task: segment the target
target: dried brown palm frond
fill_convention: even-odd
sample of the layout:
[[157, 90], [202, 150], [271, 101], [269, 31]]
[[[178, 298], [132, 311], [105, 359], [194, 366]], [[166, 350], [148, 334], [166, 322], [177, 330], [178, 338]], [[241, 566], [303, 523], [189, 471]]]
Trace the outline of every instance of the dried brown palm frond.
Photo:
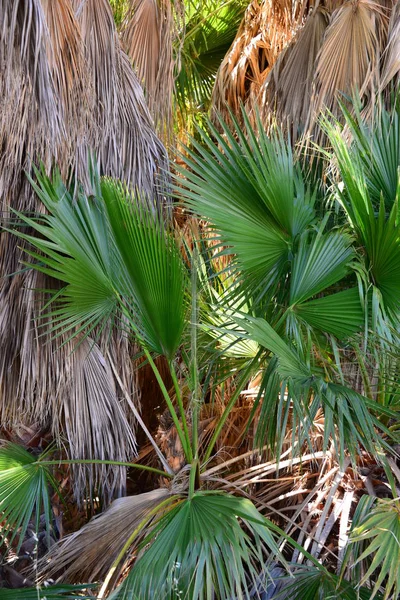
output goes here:
[[[328, 452], [318, 451], [293, 459], [290, 446], [277, 463], [275, 459], [266, 462], [262, 461], [258, 452], [254, 450], [235, 457], [210, 468], [203, 474], [202, 479], [221, 488], [245, 495], [255, 503], [263, 514], [276, 522], [291, 536], [315, 557], [339, 572], [343, 558], [353, 514], [361, 497], [367, 495], [382, 497], [391, 497], [392, 493], [383, 467], [377, 464], [374, 458], [366, 454], [360, 455], [358, 468], [351, 467], [348, 460], [342, 469], [339, 467], [333, 447]], [[297, 549], [292, 552], [291, 560], [301, 564], [305, 558]], [[397, 467], [394, 463], [392, 467], [394, 475]]]
[[232, 46], [222, 63], [217, 74], [212, 97], [212, 106], [214, 111], [227, 116], [226, 111], [227, 106], [236, 114], [240, 114], [240, 104], [247, 99], [251, 85], [259, 85], [263, 71], [269, 67], [269, 63], [260, 33], [261, 19], [261, 10], [258, 0], [253, 0], [247, 9], [244, 17]]
[[264, 122], [275, 121], [289, 128], [294, 143], [301, 133], [308, 119], [316, 57], [318, 55], [329, 20], [329, 13], [324, 7], [318, 6], [307, 19], [304, 27], [300, 29], [287, 48], [281, 53], [261, 88], [261, 116]]
[[174, 87], [174, 71], [175, 63], [173, 45], [178, 36], [177, 25], [177, 19], [181, 20], [184, 12], [182, 2], [178, 0], [130, 0], [130, 7], [122, 31], [122, 42], [127, 53], [131, 59], [139, 80], [144, 88], [148, 105], [155, 122], [156, 126], [166, 140], [171, 135], [172, 121], [172, 102]]
[[[132, 186], [142, 188], [151, 196], [157, 195], [156, 178], [160, 167], [166, 166], [166, 154], [152, 127], [152, 121], [139, 83], [127, 56], [122, 51], [108, 1], [82, 0], [0, 0], [0, 92], [2, 99], [0, 107], [0, 207], [1, 225], [10, 224], [9, 206], [25, 213], [40, 212], [42, 208], [25, 175], [32, 172], [32, 164], [42, 162], [47, 173], [56, 164], [65, 178], [76, 176], [87, 184], [88, 152], [95, 151], [99, 162], [100, 172], [123, 179]], [[54, 287], [47, 279], [33, 271], [21, 271], [20, 261], [23, 254], [15, 237], [1, 231], [0, 236], [0, 422], [7, 427], [20, 423], [28, 426], [37, 422], [41, 428], [61, 423], [62, 402], [80, 402], [83, 414], [93, 393], [99, 406], [103, 401], [101, 414], [111, 411], [117, 418], [108, 421], [111, 440], [104, 445], [104, 433], [94, 432], [90, 443], [83, 424], [62, 424], [71, 444], [69, 451], [70, 458], [83, 458], [73, 453], [90, 450], [101, 455], [85, 457], [99, 458], [131, 455], [133, 450], [132, 433], [121, 438], [121, 431], [127, 432], [126, 417], [117, 416], [118, 391], [103, 354], [99, 350], [76, 378], [74, 387], [70, 377], [78, 358], [59, 340], [50, 341], [39, 326], [44, 297], [34, 290]], [[100, 344], [103, 351], [106, 345], [124, 386], [137, 403], [137, 392], [131, 364], [129, 343], [125, 333], [117, 332], [110, 336], [104, 332]], [[104, 497], [124, 487], [125, 476], [122, 470], [107, 469], [107, 478], [102, 468], [96, 469], [93, 481], [102, 479]], [[101, 374], [102, 385], [96, 391], [81, 383], [91, 372]], [[75, 491], [84, 493], [82, 476]]]
[[57, 545], [53, 547], [42, 563], [42, 572], [47, 576], [56, 576], [65, 581], [83, 580], [89, 582], [104, 578], [131, 535], [139, 524], [156, 505], [167, 499], [170, 493], [167, 489], [161, 488], [143, 494], [116, 499], [105, 512], [95, 517], [75, 533], [66, 537]]
[[326, 31], [324, 41], [316, 62], [312, 100], [309, 115], [309, 128], [311, 129], [321, 111], [327, 108], [334, 114], [338, 114], [339, 108], [338, 100], [343, 98], [343, 94], [351, 95], [358, 91], [362, 96], [373, 100], [379, 84], [379, 65], [387, 33], [387, 16], [382, 5], [372, 0], [352, 0], [347, 2], [333, 13], [329, 26]]
[[[130, 421], [118, 396], [111, 369], [97, 344], [87, 338], [74, 348], [72, 341], [65, 348], [71, 352], [65, 371], [60, 378], [63, 384], [58, 393], [57, 412], [52, 413], [52, 426], [55, 435], [64, 430], [68, 441], [68, 452], [75, 458], [94, 457], [105, 460], [109, 459], [126, 462], [136, 453], [136, 444]], [[122, 495], [125, 491], [125, 467], [109, 467], [98, 465], [96, 469], [90, 467], [86, 470], [73, 468], [73, 483], [78, 497], [81, 490], [87, 487], [88, 491], [101, 489], [102, 479], [108, 480], [108, 484], [104, 490], [106, 502], [115, 495]]]
[[381, 74], [380, 91], [384, 90], [393, 80], [396, 87], [400, 80], [400, 3], [398, 0], [393, 7], [389, 23], [387, 44], [383, 56], [383, 65]]
[[252, 109], [258, 100], [260, 89], [277, 58], [291, 40], [298, 26], [303, 20], [309, 6], [308, 0], [301, 0], [297, 2], [290, 2], [286, 0], [264, 0], [260, 3], [255, 0], [248, 7], [236, 37], [218, 72], [212, 98], [213, 111], [228, 117], [227, 106], [237, 118], [241, 119], [241, 104], [248, 105]]

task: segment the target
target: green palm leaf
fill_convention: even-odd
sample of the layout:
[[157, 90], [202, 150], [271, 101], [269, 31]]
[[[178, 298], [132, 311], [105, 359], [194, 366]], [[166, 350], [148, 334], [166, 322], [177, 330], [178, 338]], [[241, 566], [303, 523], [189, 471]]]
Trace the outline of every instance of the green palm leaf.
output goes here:
[[300, 170], [296, 164], [288, 144], [278, 133], [268, 138], [264, 131], [259, 131], [259, 138], [248, 123], [244, 133], [236, 123], [234, 136], [222, 122], [223, 136], [210, 124], [210, 136], [202, 133], [203, 146], [193, 140], [193, 150], [188, 149], [185, 158], [190, 170], [181, 170], [183, 178], [180, 182], [186, 190], [182, 194], [187, 204], [195, 213], [209, 221], [213, 229], [218, 231], [221, 244], [228, 247], [229, 251], [235, 255], [236, 263], [243, 272], [243, 277], [252, 283], [254, 287], [264, 290], [273, 284], [277, 274], [282, 273], [288, 261], [290, 241], [304, 230], [315, 220], [314, 197], [307, 189]]
[[167, 231], [160, 216], [154, 214], [140, 202], [125, 192], [120, 184], [111, 180], [103, 180], [101, 186], [102, 198], [105, 204], [113, 236], [121, 258], [121, 268], [117, 288], [134, 317], [136, 327], [149, 348], [172, 359], [180, 343], [185, 323], [187, 303], [188, 280], [181, 256], [171, 233]]
[[76, 202], [57, 175], [52, 183], [46, 176], [38, 174], [37, 192], [50, 214], [38, 220], [19, 214], [21, 220], [42, 237], [27, 235], [20, 229], [13, 233], [28, 241], [34, 249], [27, 253], [36, 260], [33, 267], [65, 283], [65, 287], [55, 297], [56, 301], [50, 315], [53, 331], [72, 332], [85, 330], [86, 335], [97, 325], [103, 326], [121, 310], [135, 332], [148, 349], [172, 358], [180, 342], [185, 323], [186, 309], [187, 275], [173, 237], [164, 224], [161, 216], [125, 190], [122, 185], [111, 180], [97, 181], [97, 198], [80, 194]]
[[87, 595], [87, 590], [98, 586], [88, 584], [82, 585], [68, 585], [62, 584], [43, 587], [16, 589], [1, 589], [1, 596], [2, 600], [95, 600], [97, 596], [91, 595]]
[[10, 535], [12, 539], [19, 534], [18, 551], [22, 543], [30, 521], [35, 514], [36, 526], [36, 531], [39, 531], [39, 520], [42, 513], [45, 515], [46, 529], [48, 535], [50, 535], [51, 525], [50, 488], [57, 489], [57, 484], [47, 466], [41, 464], [41, 460], [44, 456], [36, 458], [21, 447], [15, 444], [10, 443], [0, 448], [0, 509], [1, 519], [3, 523], [1, 537]]
[[320, 233], [310, 239], [307, 234], [302, 236], [298, 250], [295, 254], [293, 261], [292, 274], [290, 288], [290, 303], [293, 305], [304, 301], [319, 293], [344, 278], [349, 273], [349, 265], [354, 256], [354, 252], [351, 246], [351, 237], [340, 232], [325, 234]]
[[217, 597], [224, 600], [234, 597], [240, 599], [249, 597], [247, 590], [255, 583], [264, 566], [266, 553], [280, 556], [269, 521], [263, 518], [249, 500], [220, 493], [198, 491], [191, 498], [182, 501], [164, 516], [144, 542], [151, 544], [138, 559], [123, 585], [111, 598], [121, 600], [134, 600], [144, 598], [207, 600]]
[[364, 315], [360, 300], [359, 292], [358, 288], [350, 288], [350, 289], [298, 304], [293, 309], [295, 313], [309, 325], [318, 329], [323, 332], [329, 333], [342, 340], [350, 337], [362, 329], [364, 322]]
[[[370, 191], [370, 183], [368, 179], [368, 171], [363, 162], [365, 158], [364, 149], [353, 145], [350, 149], [342, 137], [339, 125], [330, 123], [326, 120], [324, 126], [329, 136], [340, 171], [344, 186], [342, 190], [338, 190], [338, 196], [347, 214], [360, 243], [365, 249], [367, 268], [370, 272], [372, 281], [380, 292], [383, 304], [382, 308], [398, 315], [399, 311], [400, 283], [400, 230], [398, 222], [398, 208], [399, 186], [398, 163], [396, 169], [396, 184], [393, 180], [389, 185], [378, 184], [385, 189], [380, 189], [378, 199], [374, 197], [376, 191]], [[396, 188], [395, 194], [387, 190], [387, 186]], [[389, 211], [385, 210], [388, 205]]]
[[287, 579], [287, 584], [283, 586], [282, 591], [277, 593], [276, 600], [287, 598], [294, 600], [367, 600], [371, 598], [371, 591], [366, 588], [357, 588], [356, 583], [341, 580], [338, 576], [313, 566], [306, 566], [296, 565], [293, 573], [294, 579]]
[[364, 519], [350, 534], [350, 542], [368, 542], [367, 546], [360, 556], [356, 559], [356, 564], [361, 562], [368, 558], [373, 559], [361, 580], [361, 585], [371, 580], [373, 584], [373, 591], [371, 598], [375, 598], [382, 585], [384, 589], [383, 599], [385, 600], [392, 596], [397, 598], [400, 593], [400, 504], [398, 500], [386, 500], [382, 499], [377, 501], [376, 506], [366, 515]]
[[[248, 315], [243, 314], [243, 318], [232, 318], [241, 328], [247, 332], [247, 336], [272, 352], [277, 357], [277, 370], [281, 376], [303, 380], [309, 378], [312, 374], [310, 369], [297, 354], [282, 338], [265, 319], [252, 317]], [[238, 338], [244, 335], [236, 331]]]
[[390, 210], [397, 195], [398, 181], [398, 171], [400, 164], [400, 106], [398, 102], [389, 112], [379, 105], [373, 119], [367, 121], [361, 117], [359, 102], [355, 101], [356, 113], [355, 118], [343, 104], [342, 109], [345, 116], [346, 124], [353, 137], [353, 142], [350, 152], [359, 158], [365, 175], [367, 187], [374, 206], [379, 206], [382, 194], [385, 201], [386, 207]]
[[247, 4], [246, 0], [228, 0], [222, 3], [218, 0], [191, 0], [185, 3], [186, 20], [185, 33], [180, 51], [179, 72], [176, 78], [176, 97], [180, 111], [184, 114], [192, 107], [207, 108], [210, 102], [216, 74], [219, 67], [235, 37]]

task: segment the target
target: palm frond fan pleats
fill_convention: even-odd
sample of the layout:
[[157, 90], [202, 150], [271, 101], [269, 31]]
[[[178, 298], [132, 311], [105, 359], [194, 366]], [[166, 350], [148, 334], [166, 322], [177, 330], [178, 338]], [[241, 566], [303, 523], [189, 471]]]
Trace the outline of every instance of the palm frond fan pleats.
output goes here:
[[[90, 191], [88, 163], [95, 155], [100, 173], [122, 179], [130, 186], [155, 201], [160, 201], [163, 175], [167, 166], [165, 149], [155, 134], [142, 89], [127, 56], [123, 51], [116, 30], [110, 5], [106, 0], [57, 0], [0, 0], [0, 92], [2, 100], [0, 108], [0, 171], [1, 225], [9, 227], [13, 224], [10, 207], [24, 213], [34, 214], [44, 211], [26, 176], [40, 162], [48, 174], [55, 165], [76, 188], [78, 180]], [[75, 354], [71, 345], [62, 345], [63, 339], [50, 340], [43, 326], [45, 296], [34, 291], [54, 288], [55, 284], [41, 274], [30, 270], [21, 270], [20, 260], [26, 243], [3, 231], [0, 235], [0, 421], [3, 427], [11, 427], [18, 423], [37, 423], [43, 428], [49, 427], [57, 437], [66, 434], [71, 458], [116, 458], [127, 460], [135, 454], [135, 445], [129, 422], [105, 356], [106, 345], [127, 391], [138, 401], [138, 394], [131, 366], [129, 342], [124, 332], [102, 332], [94, 353], [89, 356], [88, 343]], [[125, 469], [96, 467], [91, 474], [92, 481], [98, 481], [101, 473], [105, 500], [124, 489]], [[86, 435], [96, 427], [111, 434], [108, 438]], [[82, 494], [85, 478], [83, 469], [76, 488], [77, 497]], [[76, 412], [85, 415], [85, 427], [76, 427]]]
[[322, 0], [316, 3], [312, 2], [293, 3], [285, 7], [281, 1], [272, 0], [268, 2], [251, 2], [233, 45], [219, 69], [213, 93], [213, 111], [221, 113], [226, 120], [231, 110], [239, 122], [242, 118], [240, 105], [244, 104], [249, 117], [258, 111], [266, 128], [276, 123], [287, 128], [294, 143], [299, 137], [312, 135], [315, 141], [322, 144], [326, 139], [319, 125], [319, 117], [326, 108], [339, 118], [341, 114], [340, 105], [356, 95], [360, 95], [366, 115], [371, 114], [379, 94], [384, 91], [389, 95], [393, 84], [398, 86], [400, 67], [399, 25], [400, 21], [399, 3], [369, 0]]

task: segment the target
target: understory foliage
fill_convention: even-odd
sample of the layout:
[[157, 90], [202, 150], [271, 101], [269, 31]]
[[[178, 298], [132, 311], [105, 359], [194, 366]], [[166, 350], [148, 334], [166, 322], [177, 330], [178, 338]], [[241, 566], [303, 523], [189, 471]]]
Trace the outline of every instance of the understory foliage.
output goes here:
[[[399, 183], [399, 109], [377, 111], [372, 125], [355, 109], [353, 117], [344, 107], [345, 128], [329, 112], [320, 123], [332, 149], [320, 150], [321, 163], [311, 170], [304, 158], [304, 148], [293, 150], [281, 130], [265, 133], [260, 120], [254, 128], [243, 110], [242, 123], [208, 125], [187, 148], [175, 179], [174, 194], [189, 215], [180, 235], [170, 209], [117, 180], [101, 176], [91, 167], [92, 194], [88, 195], [79, 183], [69, 187], [57, 171], [50, 177], [38, 169], [30, 183], [48, 212], [33, 216], [14, 209], [14, 227], [7, 229], [25, 243], [25, 265], [61, 283], [44, 308], [42, 325], [57, 341], [66, 340], [78, 353], [82, 344], [113, 328], [122, 330], [137, 344], [161, 391], [168, 441], [143, 424], [149, 447], [137, 463], [125, 463], [132, 473], [147, 472], [151, 490], [118, 499], [79, 530], [53, 544], [35, 571], [39, 587], [48, 576], [60, 583], [95, 583], [86, 594], [125, 600], [154, 598], [198, 600], [256, 598], [267, 592], [272, 598], [382, 598], [394, 600], [400, 596], [400, 529], [398, 448], [400, 289]], [[52, 495], [63, 496], [59, 483], [61, 469], [97, 461], [64, 458], [61, 447], [52, 446], [35, 456], [11, 443], [0, 449], [0, 501], [4, 522], [4, 543], [18, 551], [32, 521], [44, 513], [48, 535], [52, 534]], [[125, 462], [108, 456], [96, 463], [117, 467]], [[92, 495], [101, 490], [101, 482], [91, 479]], [[54, 597], [65, 597], [62, 586]]]

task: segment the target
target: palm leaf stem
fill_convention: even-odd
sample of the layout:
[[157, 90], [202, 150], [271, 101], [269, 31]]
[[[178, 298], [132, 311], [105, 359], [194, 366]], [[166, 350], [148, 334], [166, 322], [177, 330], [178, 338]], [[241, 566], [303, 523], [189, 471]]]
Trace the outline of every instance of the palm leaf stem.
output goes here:
[[213, 435], [210, 441], [205, 454], [204, 459], [205, 464], [209, 459], [217, 439], [221, 432], [224, 425], [226, 421], [230, 415], [233, 407], [238, 399], [243, 388], [249, 377], [250, 373], [253, 368], [253, 361], [247, 367], [244, 372], [239, 382], [235, 391], [232, 395], [230, 400], [227, 405], [216, 427]]
[[196, 490], [200, 487], [199, 484], [200, 477], [199, 476], [199, 462], [197, 458], [192, 462], [191, 469], [189, 479], [189, 498], [190, 500], [193, 496]]
[[200, 415], [199, 378], [197, 358], [197, 335], [198, 313], [197, 291], [198, 261], [198, 254], [196, 246], [192, 252], [191, 277], [191, 297], [192, 301], [191, 312], [191, 352], [190, 369], [192, 388], [191, 408], [192, 416], [192, 450], [195, 459], [198, 459], [199, 451], [198, 436], [199, 438], [199, 419]]
[[[121, 300], [121, 308], [123, 313], [127, 318], [132, 329], [138, 338], [148, 362], [152, 369], [167, 405], [178, 434], [184, 453], [186, 460], [190, 463], [192, 459], [192, 455], [190, 445], [190, 438], [186, 434], [180, 423], [179, 419], [161, 375], [148, 349], [141, 339], [136, 326], [129, 311]], [[183, 407], [179, 406], [183, 423], [185, 424], [185, 416]], [[172, 379], [173, 378], [172, 371], [171, 372]]]
[[184, 453], [186, 459], [189, 464], [191, 461], [191, 454], [190, 441], [189, 444], [181, 425], [179, 419], [172, 402], [167, 389], [164, 383], [160, 373], [150, 353], [144, 345], [143, 347], [144, 353], [151, 367], [159, 385], [164, 398], [166, 402], [178, 434]]
[[61, 460], [41, 460], [32, 464], [37, 464], [41, 466], [75, 465], [83, 465], [87, 464], [90, 465], [95, 464], [99, 465], [122, 466], [129, 468], [135, 468], [151, 472], [170, 479], [173, 478], [173, 474], [161, 470], [154, 467], [152, 467], [135, 463], [120, 461], [97, 459], [65, 459]]
[[185, 411], [183, 404], [182, 396], [179, 384], [175, 367], [173, 361], [170, 361], [169, 366], [172, 379], [174, 386], [177, 401], [182, 420], [184, 434], [186, 439], [189, 459], [188, 457], [189, 462], [192, 462], [193, 458], [193, 454], [191, 444], [190, 436], [187, 423]]

